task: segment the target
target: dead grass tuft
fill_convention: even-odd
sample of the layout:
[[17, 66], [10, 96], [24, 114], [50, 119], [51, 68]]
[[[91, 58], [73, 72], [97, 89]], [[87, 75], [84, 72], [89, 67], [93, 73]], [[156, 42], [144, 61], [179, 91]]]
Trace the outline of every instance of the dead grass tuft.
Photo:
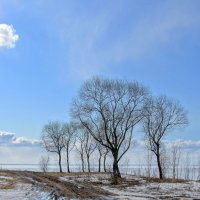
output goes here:
[[150, 177], [144, 177], [143, 179], [147, 181], [147, 182], [151, 182], [164, 183], [184, 183], [188, 182], [188, 180], [180, 179], [174, 179], [168, 178], [162, 179]]

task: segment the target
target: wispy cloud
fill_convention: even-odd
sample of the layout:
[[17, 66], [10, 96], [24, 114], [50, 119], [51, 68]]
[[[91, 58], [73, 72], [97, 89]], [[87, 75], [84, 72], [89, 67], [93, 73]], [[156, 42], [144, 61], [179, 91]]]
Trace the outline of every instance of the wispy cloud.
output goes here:
[[17, 40], [18, 42], [19, 36], [20, 35], [17, 35], [15, 30], [12, 25], [2, 24], [0, 24], [0, 47], [10, 48], [14, 48], [16, 45]]
[[62, 27], [59, 31], [62, 41], [67, 47], [67, 51], [66, 59], [69, 77], [75, 77], [79, 79], [87, 78], [92, 75], [100, 73], [104, 71], [114, 70], [113, 66], [125, 61], [130, 60], [134, 61], [141, 60], [165, 49], [170, 48], [174, 49], [179, 45], [179, 41], [183, 41], [187, 37], [195, 31], [200, 30], [199, 22], [200, 16], [197, 11], [194, 4], [190, 4], [185, 1], [181, 2], [167, 1], [155, 6], [150, 12], [146, 11], [144, 15], [129, 15], [132, 17], [124, 17], [124, 25], [121, 21], [119, 24], [121, 28], [116, 29], [121, 12], [124, 9], [128, 12], [124, 5], [115, 6], [112, 11], [113, 4], [106, 7], [107, 10], [104, 10], [93, 16], [81, 16], [81, 14], [74, 16], [70, 16], [70, 15], [63, 17]]

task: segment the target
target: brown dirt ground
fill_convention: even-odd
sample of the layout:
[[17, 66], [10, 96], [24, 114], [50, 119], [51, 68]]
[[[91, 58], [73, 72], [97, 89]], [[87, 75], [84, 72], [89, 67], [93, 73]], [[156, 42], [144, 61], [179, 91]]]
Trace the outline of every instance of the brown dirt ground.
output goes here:
[[[40, 172], [20, 171], [11, 171], [7, 170], [9, 171], [4, 171], [0, 172], [0, 175], [5, 176], [10, 176], [15, 178], [9, 182], [11, 183], [3, 187], [7, 187], [3, 189], [10, 189], [14, 187], [14, 186], [17, 182], [21, 182], [30, 183], [41, 189], [45, 191], [49, 191], [54, 198], [57, 199], [60, 197], [76, 198], [81, 199], [88, 199], [103, 200], [105, 196], [109, 196], [111, 194], [99, 188], [92, 186], [92, 182], [91, 184], [84, 184], [78, 185], [74, 183], [60, 180], [59, 177], [65, 176], [68, 175], [74, 175], [74, 173], [44, 173]], [[76, 175], [81, 175], [84, 173], [76, 173]]]
[[[61, 177], [66, 176], [71, 177], [76, 180], [76, 176], [77, 177], [84, 175], [88, 176], [95, 174], [106, 174], [104, 173], [89, 173], [85, 172], [85, 173], [80, 172], [72, 173], [60, 173], [52, 172], [44, 173], [40, 172], [22, 171], [14, 171], [6, 170], [4, 171], [0, 171], [0, 176], [9, 176], [14, 178], [12, 179], [6, 179], [6, 184], [0, 185], [0, 189], [11, 189], [15, 187], [19, 183], [29, 183], [38, 188], [44, 191], [48, 191], [54, 199], [58, 199], [60, 197], [64, 197], [82, 199], [87, 199], [102, 200], [109, 196], [115, 195], [108, 192], [97, 186], [101, 186], [102, 182], [101, 180], [90, 182], [90, 179], [87, 180], [87, 182], [81, 182], [79, 181], [75, 182], [71, 182], [69, 177], [69, 181], [58, 179]], [[119, 180], [119, 185], [112, 186], [119, 189], [141, 184], [139, 180], [123, 178]], [[141, 177], [148, 182], [156, 182], [181, 183], [188, 181], [179, 179], [181, 180], [165, 179], [161, 180], [157, 178], [153, 178]], [[112, 187], [110, 180], [107, 184]]]

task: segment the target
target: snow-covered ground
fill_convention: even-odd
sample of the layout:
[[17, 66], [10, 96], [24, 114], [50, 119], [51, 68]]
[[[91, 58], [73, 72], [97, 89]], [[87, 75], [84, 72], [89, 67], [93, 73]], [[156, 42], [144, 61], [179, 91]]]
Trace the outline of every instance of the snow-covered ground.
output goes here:
[[49, 200], [53, 198], [50, 198], [50, 194], [47, 192], [42, 191], [37, 188], [35, 188], [32, 184], [21, 182], [18, 178], [4, 175], [1, 175], [0, 178], [0, 199], [5, 200]]
[[39, 200], [37, 199], [44, 200], [50, 200], [49, 194], [46, 192], [45, 192], [38, 190], [34, 189], [31, 184], [17, 184], [14, 188], [8, 189], [0, 189], [0, 199], [7, 200], [15, 199], [20, 200]]
[[[67, 181], [72, 183], [79, 188], [83, 188], [84, 185], [86, 189], [90, 188], [93, 192], [100, 191], [99, 195], [100, 199], [113, 200], [148, 200], [152, 199], [161, 200], [165, 199], [174, 200], [189, 200], [191, 199], [200, 200], [200, 182], [192, 181], [186, 181], [172, 182], [172, 180], [165, 181], [161, 182], [157, 179], [148, 179], [139, 177], [132, 175], [123, 175], [123, 177], [118, 185], [113, 185], [112, 183], [111, 174], [105, 173], [93, 173], [89, 174], [77, 173], [72, 173], [70, 174], [61, 174], [59, 179], [63, 182]], [[24, 173], [19, 173], [18, 175], [14, 174], [0, 172], [0, 200], [10, 200], [14, 199], [19, 200], [53, 200], [50, 190], [45, 190], [44, 187], [39, 187], [46, 183], [34, 184], [32, 177], [26, 177], [26, 181], [19, 175]], [[60, 175], [57, 173], [55, 174], [50, 174], [50, 176], [54, 176], [58, 177]], [[65, 186], [69, 188], [69, 184], [64, 184], [63, 187]], [[59, 197], [63, 200], [68, 198]], [[39, 175], [35, 174], [35, 176], [39, 177]], [[31, 181], [27, 181], [31, 178]], [[56, 185], [59, 182], [55, 182]]]
[[133, 200], [140, 199], [200, 199], [200, 183], [189, 182], [187, 183], [144, 183], [141, 185], [132, 186], [124, 188], [116, 187], [107, 187], [109, 186], [102, 187], [106, 190], [108, 190], [113, 193], [117, 195], [116, 199], [131, 199], [129, 200], [135, 199]]
[[60, 178], [61, 180], [65, 180], [78, 183], [92, 183], [92, 185], [96, 187], [100, 187], [106, 191], [112, 193], [110, 197], [113, 199], [139, 200], [160, 199], [180, 199], [184, 200], [189, 199], [200, 199], [200, 183], [194, 181], [174, 183], [166, 182], [149, 182], [148, 180], [131, 175], [126, 175], [124, 179], [121, 184], [117, 185], [112, 185], [110, 181], [110, 174], [94, 174], [92, 175], [85, 175], [65, 176]]

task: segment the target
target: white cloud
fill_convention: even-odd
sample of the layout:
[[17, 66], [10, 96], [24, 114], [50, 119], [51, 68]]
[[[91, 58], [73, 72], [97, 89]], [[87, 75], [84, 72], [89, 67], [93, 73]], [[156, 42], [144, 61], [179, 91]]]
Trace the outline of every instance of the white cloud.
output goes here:
[[14, 48], [16, 45], [17, 40], [18, 42], [19, 36], [20, 35], [17, 35], [15, 30], [12, 25], [2, 24], [0, 24], [0, 47], [10, 48]]
[[29, 147], [28, 146], [32, 147], [37, 146], [41, 146], [41, 142], [39, 140], [35, 140], [24, 137], [15, 137], [15, 133], [11, 133], [3, 131], [0, 131], [0, 145], [3, 146], [22, 146], [20, 147], [25, 146]]
[[40, 145], [41, 145], [40, 141], [36, 140], [29, 139], [25, 137], [20, 137], [18, 138], [17, 138], [14, 140], [12, 142], [13, 145], [26, 146], [32, 146], [37, 145], [35, 146]]
[[178, 140], [171, 141], [167, 141], [165, 144], [168, 149], [172, 148], [172, 146], [180, 146], [182, 149], [189, 150], [193, 151], [200, 150], [200, 140], [193, 141], [191, 140], [186, 140], [176, 139]]
[[15, 141], [15, 134], [13, 133], [6, 132], [4, 131], [0, 131], [0, 144], [2, 145], [7, 144], [13, 141], [14, 139]]
[[[24, 137], [16, 137], [14, 133], [7, 132], [3, 131], [0, 131], [0, 153], [1, 151], [0, 163], [38, 163], [39, 159], [42, 154], [46, 155], [48, 154], [42, 146], [40, 140], [37, 140]], [[169, 140], [163, 141], [164, 146], [165, 144], [166, 149], [169, 154], [172, 152], [172, 147], [175, 143], [175, 145], [180, 145], [183, 153], [183, 161], [187, 152], [191, 153], [191, 158], [196, 160], [199, 155], [200, 151], [200, 140], [192, 141], [194, 140], [186, 140], [178, 139], [170, 141]], [[130, 149], [121, 162], [122, 164], [126, 159], [130, 159], [130, 163], [145, 163], [145, 159], [147, 154], [147, 149], [145, 145], [145, 141], [137, 139], [133, 141], [133, 144]], [[75, 150], [71, 153], [71, 162], [73, 163], [80, 164], [79, 160], [79, 156]], [[50, 154], [52, 163], [57, 163], [57, 158], [56, 154]], [[65, 155], [63, 155], [63, 162], [65, 162]]]
[[0, 131], [0, 153], [1, 151], [0, 163], [8, 164], [11, 163], [16, 163], [20, 164], [25, 163], [33, 163], [37, 164], [40, 158], [41, 154], [46, 154], [46, 151], [43, 149], [39, 140], [34, 140], [29, 138], [23, 137], [16, 137], [15, 133], [12, 133], [4, 131]]

